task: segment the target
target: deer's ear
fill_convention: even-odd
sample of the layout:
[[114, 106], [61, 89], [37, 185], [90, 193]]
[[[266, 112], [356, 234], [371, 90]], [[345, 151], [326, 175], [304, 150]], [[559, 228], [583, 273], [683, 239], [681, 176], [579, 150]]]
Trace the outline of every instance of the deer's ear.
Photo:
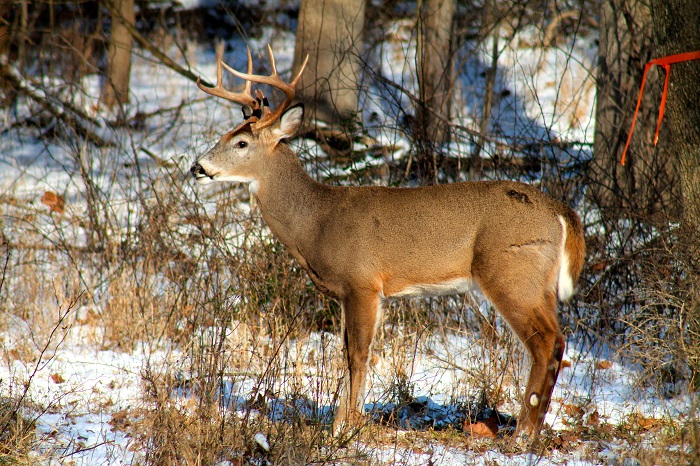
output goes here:
[[274, 138], [279, 141], [279, 140], [293, 137], [300, 127], [303, 120], [304, 111], [304, 107], [301, 103], [291, 107], [284, 112], [277, 123], [272, 128]]

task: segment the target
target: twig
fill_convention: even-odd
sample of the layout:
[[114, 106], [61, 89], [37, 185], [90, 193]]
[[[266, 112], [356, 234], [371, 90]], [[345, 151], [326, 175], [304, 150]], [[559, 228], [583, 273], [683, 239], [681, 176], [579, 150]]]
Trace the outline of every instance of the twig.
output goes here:
[[3, 246], [5, 246], [7, 250], [5, 261], [2, 272], [2, 276], [0, 279], [0, 291], [2, 290], [4, 283], [8, 266], [9, 262], [10, 254], [10, 246], [8, 241], [7, 240], [3, 240]]
[[168, 168], [172, 168], [177, 166], [175, 163], [165, 160], [158, 156], [147, 148], [141, 146], [140, 150], [154, 160], [159, 167]]

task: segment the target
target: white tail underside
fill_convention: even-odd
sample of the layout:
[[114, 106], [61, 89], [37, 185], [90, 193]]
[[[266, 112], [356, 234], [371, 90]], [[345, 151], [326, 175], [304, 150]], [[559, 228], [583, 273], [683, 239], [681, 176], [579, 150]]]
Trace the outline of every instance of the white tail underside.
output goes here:
[[571, 298], [574, 292], [574, 285], [573, 280], [570, 274], [570, 262], [566, 248], [567, 232], [567, 225], [565, 220], [560, 214], [559, 219], [562, 228], [562, 235], [560, 259], [560, 264], [558, 282], [557, 289], [558, 287], [558, 296], [561, 301], [566, 301]]

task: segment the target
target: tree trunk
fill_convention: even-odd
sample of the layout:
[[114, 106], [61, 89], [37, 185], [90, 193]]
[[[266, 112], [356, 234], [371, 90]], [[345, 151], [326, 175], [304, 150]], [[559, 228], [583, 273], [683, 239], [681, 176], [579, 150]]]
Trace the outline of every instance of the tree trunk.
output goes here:
[[5, 3], [4, 2], [0, 4], [0, 58], [7, 56], [9, 53], [11, 41], [12, 31], [10, 24], [6, 19], [11, 12], [12, 5], [9, 2]]
[[358, 87], [360, 68], [358, 59], [361, 48], [361, 37], [364, 26], [365, 4], [364, 0], [301, 0], [295, 48], [294, 73], [298, 71], [305, 57], [309, 54], [309, 61], [298, 87], [300, 96], [307, 106], [307, 113], [314, 119], [328, 123], [337, 124], [354, 118], [357, 112], [358, 100]]
[[416, 158], [416, 169], [423, 178], [437, 182], [437, 148], [447, 141], [447, 132], [443, 122], [434, 116], [435, 112], [447, 118], [450, 116], [450, 103], [452, 94], [453, 68], [451, 61], [451, 53], [452, 21], [454, 13], [454, 0], [418, 0], [418, 26], [417, 61], [416, 66], [421, 104], [417, 108], [414, 133], [418, 151]]
[[112, 26], [108, 50], [107, 77], [102, 89], [101, 101], [109, 108], [117, 104], [126, 104], [129, 99], [129, 90], [131, 59], [132, 37], [130, 29], [134, 27], [135, 21], [134, 0], [106, 0], [112, 19]]
[[[693, 374], [691, 385], [695, 390], [700, 389], [700, 85], [700, 59], [672, 65], [665, 121], [671, 130], [670, 149], [679, 161], [683, 205], [680, 240], [684, 256], [684, 265], [689, 277], [690, 299], [686, 304], [689, 310], [687, 355]], [[658, 57], [700, 50], [700, 2], [684, 0], [652, 0], [653, 35]]]
[[663, 75], [654, 69], [649, 73], [641, 107], [625, 167], [620, 166], [620, 159], [627, 139], [645, 64], [654, 57], [651, 30], [651, 18], [648, 6], [641, 0], [605, 0], [601, 8], [597, 98], [594, 158], [591, 168], [592, 182], [589, 191], [592, 200], [607, 217], [614, 220], [622, 217], [664, 222], [669, 218], [678, 218], [680, 207], [676, 156], [668, 150], [668, 135], [666, 129], [660, 136], [658, 145], [654, 147], [652, 142]]

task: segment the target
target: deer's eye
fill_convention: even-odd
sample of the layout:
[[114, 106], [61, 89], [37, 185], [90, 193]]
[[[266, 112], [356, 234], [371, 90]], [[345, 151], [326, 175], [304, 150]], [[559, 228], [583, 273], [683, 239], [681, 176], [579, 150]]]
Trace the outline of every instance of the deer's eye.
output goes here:
[[245, 141], [241, 141], [243, 140], [239, 141], [235, 144], [236, 149], [237, 148], [242, 149], [247, 147], [248, 145], [249, 144]]

